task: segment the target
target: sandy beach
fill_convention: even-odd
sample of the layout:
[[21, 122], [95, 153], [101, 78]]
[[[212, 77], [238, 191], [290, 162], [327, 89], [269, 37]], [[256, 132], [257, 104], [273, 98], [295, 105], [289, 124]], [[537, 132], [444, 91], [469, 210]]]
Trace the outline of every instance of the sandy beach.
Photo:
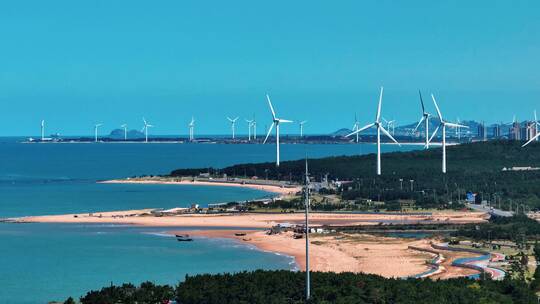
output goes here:
[[[305, 269], [305, 239], [293, 239], [292, 231], [268, 236], [263, 230], [281, 223], [302, 224], [304, 220], [304, 213], [249, 213], [227, 214], [188, 214], [169, 216], [156, 216], [151, 214], [152, 209], [95, 213], [37, 216], [18, 218], [17, 222], [66, 223], [92, 223], [123, 224], [166, 227], [188, 227], [194, 230], [188, 232], [184, 230], [180, 232], [200, 237], [209, 237], [230, 238], [255, 246], [261, 250], [280, 253], [294, 257], [300, 269]], [[403, 239], [357, 234], [341, 234], [313, 234], [310, 239], [311, 243], [311, 269], [315, 271], [351, 272], [362, 272], [376, 274], [388, 277], [401, 277], [417, 275], [429, 269], [425, 262], [433, 256], [427, 253], [409, 249], [408, 246], [428, 246], [430, 240], [425, 239], [419, 240]], [[485, 214], [480, 212], [442, 211], [424, 215], [330, 213], [310, 213], [310, 221], [313, 226], [332, 225], [373, 225], [406, 222], [431, 223], [476, 223], [485, 222]], [[235, 229], [259, 229], [247, 231], [245, 236], [235, 236]]]
[[[304, 220], [304, 213], [268, 213], [208, 214], [187, 214], [171, 216], [154, 216], [150, 214], [152, 209], [105, 212], [89, 214], [88, 213], [76, 214], [33, 216], [19, 218], [15, 221], [22, 222], [65, 223], [99, 223], [140, 225], [144, 226], [195, 227], [250, 228], [270, 228], [280, 223], [301, 224]], [[374, 225], [388, 223], [415, 222], [420, 223], [453, 223], [458, 224], [486, 222], [485, 213], [464, 211], [441, 211], [426, 215], [376, 214], [378, 213], [363, 214], [341, 213], [310, 213], [310, 223], [315, 226], [328, 225]]]
[[[310, 270], [315, 271], [354, 272], [361, 272], [381, 275], [387, 277], [403, 277], [416, 275], [430, 269], [425, 263], [432, 255], [407, 249], [409, 245], [426, 247], [430, 240], [410, 240], [359, 234], [351, 235], [346, 234], [334, 235], [310, 234]], [[229, 238], [255, 246], [261, 250], [280, 253], [294, 257], [300, 270], [305, 269], [305, 239], [294, 239], [291, 233], [284, 233], [276, 235], [266, 235], [264, 231], [228, 230], [199, 230], [187, 231], [183, 230], [176, 233], [198, 237]], [[239, 232], [247, 234], [244, 236], [235, 236]]]
[[120, 179], [101, 181], [98, 183], [125, 184], [156, 184], [179, 185], [211, 186], [239, 187], [255, 189], [259, 190], [273, 193], [277, 194], [281, 196], [293, 195], [298, 192], [301, 191], [301, 187], [297, 186], [289, 187], [283, 187], [275, 185], [266, 185], [251, 183], [223, 182], [219, 182], [183, 180], [178, 181], [169, 179]]

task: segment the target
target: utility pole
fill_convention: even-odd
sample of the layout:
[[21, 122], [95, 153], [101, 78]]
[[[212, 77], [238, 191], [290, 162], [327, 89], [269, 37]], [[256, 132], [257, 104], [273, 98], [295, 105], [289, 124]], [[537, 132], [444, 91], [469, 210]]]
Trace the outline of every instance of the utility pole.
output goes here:
[[403, 179], [401, 178], [399, 179], [400, 183], [400, 190], [403, 190]]
[[306, 262], [306, 301], [309, 301], [310, 297], [310, 280], [309, 259], [309, 205], [310, 207], [309, 198], [309, 188], [310, 182], [308, 170], [308, 165], [307, 158], [306, 156], [305, 165], [305, 230]]
[[411, 179], [410, 181], [410, 185], [412, 185], [410, 187], [412, 193], [413, 191], [413, 186], [414, 180]]

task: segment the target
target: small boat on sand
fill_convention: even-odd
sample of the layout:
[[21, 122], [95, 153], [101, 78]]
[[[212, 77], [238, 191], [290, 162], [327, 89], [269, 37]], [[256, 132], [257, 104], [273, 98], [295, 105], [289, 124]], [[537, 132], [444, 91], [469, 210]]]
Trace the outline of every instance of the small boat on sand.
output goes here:
[[246, 233], [235, 233], [235, 236], [246, 236]]

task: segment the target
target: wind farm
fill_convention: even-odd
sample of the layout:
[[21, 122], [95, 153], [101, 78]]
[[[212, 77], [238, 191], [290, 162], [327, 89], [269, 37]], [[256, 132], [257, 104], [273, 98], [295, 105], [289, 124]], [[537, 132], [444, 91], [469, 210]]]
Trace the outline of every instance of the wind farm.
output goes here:
[[0, 248], [0, 303], [102, 304], [106, 303], [219, 304], [342, 304], [417, 304], [536, 303], [540, 300], [540, 136], [538, 119], [540, 27], [537, 16], [540, 4], [534, 1], [488, 4], [428, 1], [413, 3], [379, 1], [234, 3], [221, 1], [105, 2], [65, 1], [61, 3], [32, 0], [2, 4], [2, 59], [0, 102], [3, 106], [0, 133]]

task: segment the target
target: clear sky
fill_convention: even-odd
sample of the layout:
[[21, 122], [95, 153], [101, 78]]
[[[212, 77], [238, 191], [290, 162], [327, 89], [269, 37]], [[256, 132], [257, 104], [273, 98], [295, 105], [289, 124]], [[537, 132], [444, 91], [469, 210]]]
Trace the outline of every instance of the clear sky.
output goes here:
[[[91, 134], [94, 122], [104, 123], [105, 132], [126, 122], [133, 128], [141, 129], [143, 116], [154, 125], [153, 134], [186, 134], [191, 115], [197, 119], [196, 133], [227, 134], [229, 126], [225, 116], [257, 117], [260, 132], [271, 121], [264, 95], [270, 93], [279, 116], [288, 119], [309, 121], [305, 126], [306, 133], [328, 133], [343, 127], [351, 127], [355, 111], [363, 124], [373, 120], [380, 85], [385, 86], [383, 116], [407, 123], [420, 118], [417, 90], [422, 88], [426, 100], [430, 91], [435, 93], [444, 114], [449, 118], [474, 119], [492, 122], [511, 120], [514, 112], [521, 121], [532, 117], [533, 108], [540, 108], [540, 1], [204, 1], [125, 1], [21, 0], [0, 2], [0, 102], [2, 115], [0, 135], [37, 135], [41, 118], [47, 120], [47, 133], [76, 134]], [[298, 125], [283, 126], [284, 133], [298, 133]], [[246, 133], [247, 125], [242, 121], [237, 132]]]

